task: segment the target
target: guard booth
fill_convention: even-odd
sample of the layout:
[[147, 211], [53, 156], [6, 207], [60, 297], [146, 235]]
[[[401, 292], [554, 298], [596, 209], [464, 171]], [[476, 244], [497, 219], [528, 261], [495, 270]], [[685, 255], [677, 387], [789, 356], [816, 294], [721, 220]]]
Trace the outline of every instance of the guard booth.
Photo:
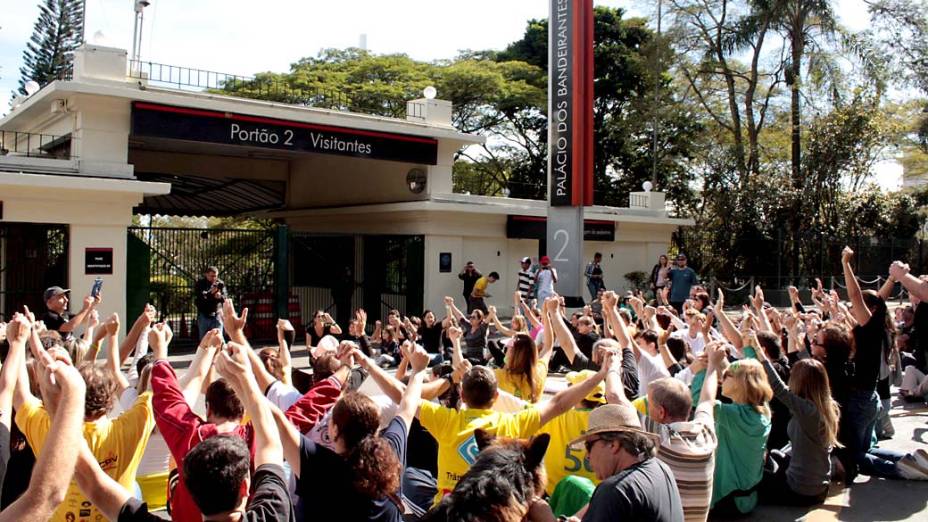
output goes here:
[[[270, 331], [279, 316], [305, 325], [317, 310], [326, 310], [344, 326], [353, 308], [365, 307], [371, 324], [394, 307], [410, 315], [443, 308], [443, 297], [462, 294], [457, 272], [469, 260], [485, 273], [496, 270], [502, 277], [490, 290], [505, 315], [522, 257], [543, 254], [544, 239], [506, 227], [514, 220], [544, 221], [546, 202], [453, 193], [452, 166], [460, 149], [485, 142], [485, 137], [464, 134], [453, 128], [451, 102], [435, 99], [409, 100], [403, 117], [379, 117], [342, 94], [284, 89], [260, 80], [150, 62], [128, 61], [125, 50], [85, 44], [75, 52], [73, 72], [17, 102], [0, 124], [0, 217], [5, 275], [0, 293], [5, 314], [34, 299], [35, 289], [54, 284], [74, 288], [77, 301], [97, 276], [104, 279], [103, 315], [117, 311], [128, 326], [147, 301], [155, 304], [183, 338], [194, 335], [193, 284], [207, 265], [216, 265], [237, 304], [250, 306], [249, 325], [253, 333]], [[635, 193], [628, 207], [588, 207], [587, 219], [608, 232], [586, 241], [587, 256], [603, 251], [607, 287], [622, 290], [623, 273], [648, 269], [669, 246], [672, 231], [693, 221], [669, 216], [661, 192]], [[198, 217], [250, 216], [263, 225], [252, 229], [162, 228], [148, 226], [152, 215]], [[243, 85], [276, 101], [243, 98], [226, 87]], [[99, 253], [108, 255], [108, 262], [87, 262]], [[31, 227], [28, 241], [20, 239], [24, 227]], [[15, 256], [25, 246], [28, 263]]]

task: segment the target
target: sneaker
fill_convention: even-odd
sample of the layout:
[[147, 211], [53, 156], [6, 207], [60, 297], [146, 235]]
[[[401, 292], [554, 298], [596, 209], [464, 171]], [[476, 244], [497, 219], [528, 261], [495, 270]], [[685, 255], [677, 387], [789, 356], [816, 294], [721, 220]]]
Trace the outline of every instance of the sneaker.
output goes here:
[[896, 467], [899, 472], [901, 477], [908, 480], [928, 480], [928, 469], [920, 465], [919, 464], [913, 454], [906, 455], [896, 463]]
[[928, 470], [928, 450], [922, 449], [918, 449], [911, 453], [911, 454], [917, 464], [924, 470]]

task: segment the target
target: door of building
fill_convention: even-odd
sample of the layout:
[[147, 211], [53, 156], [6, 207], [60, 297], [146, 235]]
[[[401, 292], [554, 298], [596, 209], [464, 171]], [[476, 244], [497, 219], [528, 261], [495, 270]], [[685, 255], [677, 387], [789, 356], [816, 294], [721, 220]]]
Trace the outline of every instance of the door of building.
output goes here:
[[45, 310], [43, 291], [50, 286], [68, 287], [68, 227], [64, 225], [25, 223], [0, 223], [0, 320], [9, 321], [13, 313], [22, 312], [24, 304], [37, 315], [41, 315]]

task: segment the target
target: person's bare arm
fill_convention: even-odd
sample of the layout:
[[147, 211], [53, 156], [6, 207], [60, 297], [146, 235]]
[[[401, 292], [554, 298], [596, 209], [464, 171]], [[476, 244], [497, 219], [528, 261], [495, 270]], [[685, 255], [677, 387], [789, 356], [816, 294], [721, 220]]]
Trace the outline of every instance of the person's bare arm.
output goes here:
[[410, 362], [411, 370], [411, 374], [400, 401], [397, 416], [403, 420], [406, 426], [407, 433], [418, 410], [419, 404], [422, 398], [424, 373], [429, 361], [429, 355], [422, 348], [410, 343], [411, 344], [404, 343], [403, 347], [406, 357]]
[[524, 315], [532, 326], [534, 328], [536, 328], [542, 324], [542, 320], [537, 316], [524, 300], [520, 300], [520, 305], [524, 313]]
[[755, 294], [752, 301], [755, 311], [755, 313], [759, 320], [759, 325], [762, 331], [773, 332], [772, 326], [766, 313], [764, 313], [764, 306], [765, 299], [763, 291], [759, 284], [755, 288]]
[[667, 341], [671, 333], [669, 329], [665, 331], [659, 331], [657, 344], [659, 353], [666, 368], [669, 368], [678, 362], [671, 353], [667, 345]]
[[79, 488], [95, 507], [101, 511], [107, 520], [117, 520], [120, 511], [131, 496], [129, 492], [102, 470], [84, 441], [80, 449], [75, 470], [74, 478]]
[[129, 381], [121, 370], [121, 362], [119, 359], [119, 353], [118, 334], [120, 327], [119, 315], [115, 313], [107, 319], [103, 326], [106, 333], [106, 342], [107, 346], [106, 357], [106, 366], [116, 383], [118, 391], [117, 395], [121, 395], [130, 385]]
[[25, 358], [25, 346], [31, 333], [31, 324], [25, 316], [16, 313], [7, 326], [6, 334], [9, 347], [8, 353], [0, 371], [0, 422], [9, 430], [11, 424], [13, 400], [16, 390], [17, 382], [20, 376], [20, 371], [24, 364]]
[[545, 303], [545, 311], [549, 317], [550, 326], [554, 332], [555, 339], [568, 360], [572, 364], [575, 358], [580, 351], [575, 339], [566, 326], [563, 316], [557, 311], [558, 305], [557, 298], [548, 298]]
[[452, 366], [456, 366], [464, 360], [461, 348], [461, 342], [463, 334], [463, 330], [457, 326], [453, 326], [448, 329], [448, 336], [452, 344]]
[[[699, 404], [714, 403], [716, 398], [718, 387], [718, 376], [726, 362], [724, 346], [719, 342], [708, 343], [706, 347], [708, 354], [708, 364], [702, 388], [700, 392]], [[710, 412], [715, 410], [711, 407]]]
[[551, 400], [541, 404], [538, 408], [541, 419], [542, 426], [552, 419], [568, 411], [581, 401], [585, 397], [594, 390], [597, 385], [604, 379], [611, 363], [608, 359], [612, 355], [607, 355], [607, 358], [599, 371], [595, 375], [580, 383], [571, 386], [557, 393]]
[[259, 387], [262, 391], [266, 391], [277, 379], [267, 370], [257, 353], [247, 343], [241, 345], [249, 361], [253, 375], [256, 380]]
[[46, 352], [40, 382], [46, 402], [55, 405], [50, 427], [44, 444], [38, 455], [27, 490], [19, 499], [0, 513], [0, 522], [34, 520], [47, 520], [58, 505], [63, 502], [73, 473], [82, 438], [85, 386], [83, 379], [74, 367], [62, 361], [52, 361]]
[[283, 455], [293, 472], [297, 477], [301, 476], [300, 461], [300, 457], [301, 435], [295, 426], [286, 416], [283, 412], [274, 405], [270, 404], [270, 410], [279, 433], [283, 451]]
[[257, 468], [265, 464], [283, 464], [283, 450], [279, 432], [270, 409], [270, 404], [264, 396], [251, 371], [251, 366], [246, 355], [246, 348], [236, 343], [229, 343], [226, 349], [221, 351], [217, 356], [216, 364], [217, 370], [224, 379], [231, 384], [242, 401], [251, 420], [255, 436], [255, 451], [252, 460], [252, 465]]
[[143, 333], [156, 320], [157, 311], [152, 305], [146, 304], [142, 312], [131, 327], [119, 348], [120, 358], [120, 365], [124, 362], [129, 355], [136, 348]]
[[864, 302], [862, 293], [850, 263], [854, 253], [849, 247], [844, 247], [841, 258], [845, 282], [847, 289], [849, 301], [853, 304], [850, 313], [859, 325], [867, 324], [871, 316], [871, 312]]
[[716, 317], [721, 328], [721, 332], [726, 339], [739, 350], [743, 347], [743, 340], [740, 331], [736, 328], [731, 320], [724, 311], [724, 294], [720, 288], [718, 291], [718, 299], [716, 302], [715, 309], [717, 312]]
[[627, 325], [619, 312], [617, 306], [618, 299], [614, 292], [608, 292], [609, 296], [609, 306], [604, 305], [604, 312], [608, 317], [609, 323], [612, 328], [616, 340], [623, 349], [630, 346], [634, 349], [637, 349], [637, 345], [633, 342], [628, 334]]
[[498, 333], [505, 337], [511, 337], [515, 336], [517, 332], [505, 326], [498, 318], [496, 309], [494, 306], [490, 306], [489, 309], [488, 319], [491, 323], [496, 329]]
[[405, 388], [403, 384], [385, 371], [371, 359], [358, 349], [354, 349], [353, 356], [366, 371], [387, 397], [388, 397], [395, 403], [399, 403], [402, 399]]
[[459, 321], [466, 316], [455, 306], [453, 298], [446, 296], [444, 300], [446, 307], [449, 309], [454, 320]]
[[922, 301], [928, 301], [928, 281], [923, 281], [911, 274], [909, 265], [905, 264], [900, 261], [894, 261], [890, 267], [889, 272], [891, 277], [900, 282], [907, 291]]
[[630, 402], [625, 394], [624, 386], [622, 380], [622, 360], [621, 356], [616, 355], [608, 357], [608, 369], [605, 378], [605, 397], [608, 403], [619, 404], [626, 404], [630, 405]]
[[192, 406], [196, 401], [206, 380], [216, 354], [221, 343], [219, 328], [208, 331], [204, 336], [190, 365], [187, 370], [178, 380], [178, 386], [181, 390], [187, 403]]
[[278, 346], [278, 359], [282, 368], [282, 376], [281, 380], [284, 384], [292, 386], [292, 356], [290, 350], [291, 347], [287, 343], [285, 335], [286, 330], [281, 327], [283, 326], [279, 321], [277, 330]]
[[73, 315], [71, 319], [61, 326], [58, 331], [63, 333], [68, 332], [72, 332], [83, 323], [88, 313], [100, 302], [101, 298], [98, 296], [96, 299], [88, 295], [83, 299], [83, 308]]

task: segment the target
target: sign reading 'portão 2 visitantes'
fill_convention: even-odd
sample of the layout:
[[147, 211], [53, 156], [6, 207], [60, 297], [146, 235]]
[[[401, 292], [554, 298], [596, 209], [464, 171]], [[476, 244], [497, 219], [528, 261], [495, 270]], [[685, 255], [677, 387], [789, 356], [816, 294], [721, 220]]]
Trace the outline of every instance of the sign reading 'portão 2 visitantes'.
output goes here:
[[132, 133], [136, 136], [153, 137], [303, 152], [340, 155], [432, 165], [437, 164], [437, 140], [425, 137], [284, 120], [255, 116], [139, 102], [134, 102], [132, 113]]

